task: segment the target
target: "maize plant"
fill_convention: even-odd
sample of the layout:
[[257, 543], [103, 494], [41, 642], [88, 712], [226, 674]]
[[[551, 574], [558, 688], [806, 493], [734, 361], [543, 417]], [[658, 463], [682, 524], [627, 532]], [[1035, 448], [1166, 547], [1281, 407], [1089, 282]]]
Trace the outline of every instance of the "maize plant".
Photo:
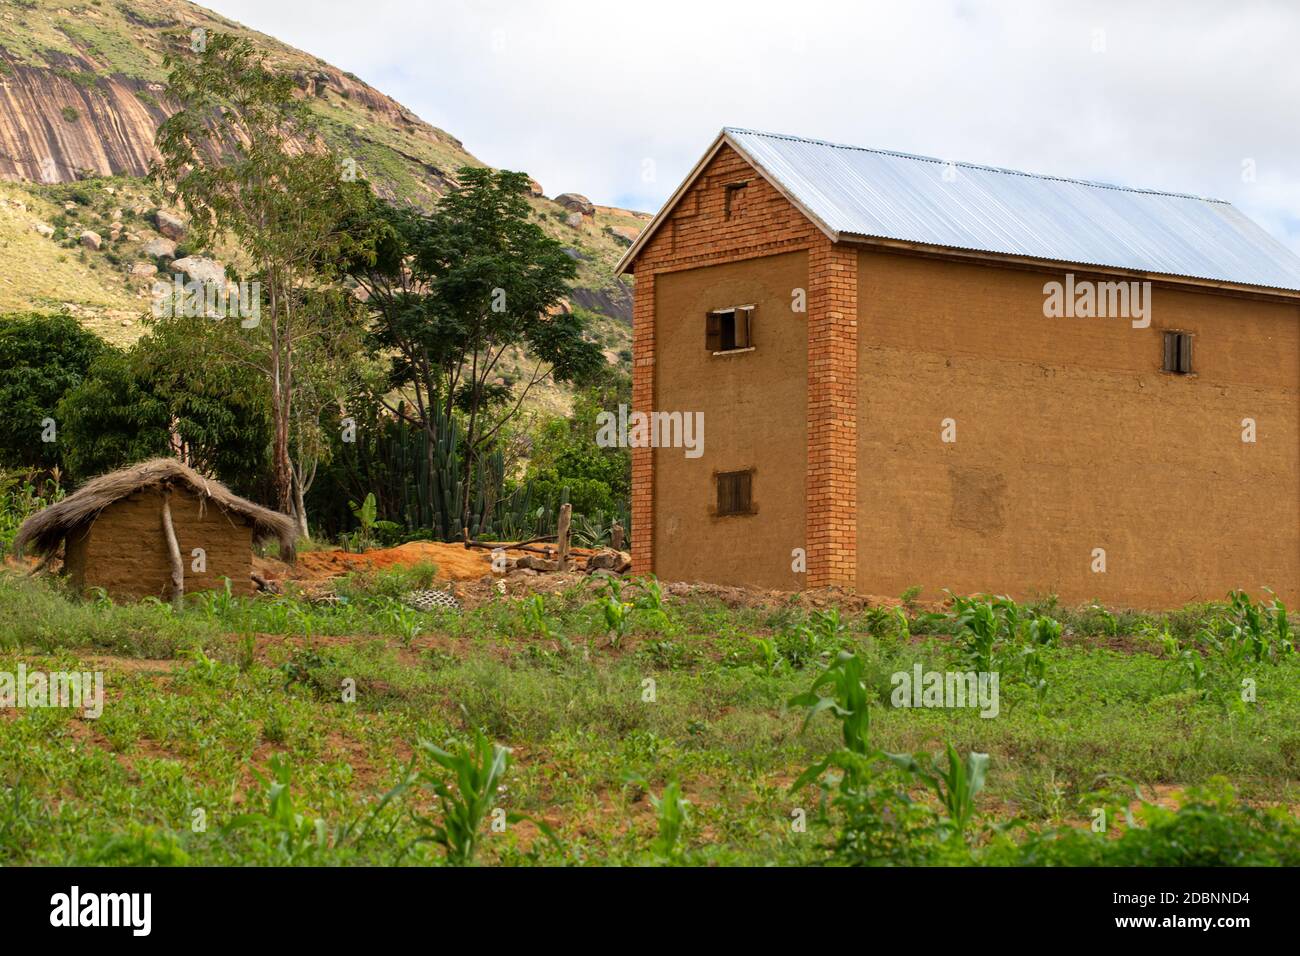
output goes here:
[[328, 845], [329, 835], [324, 818], [308, 816], [296, 809], [291, 792], [291, 771], [288, 762], [277, 753], [270, 759], [271, 781], [253, 770], [254, 777], [267, 789], [266, 809], [239, 815], [224, 826], [223, 832], [228, 833], [240, 830], [255, 830], [274, 841], [276, 849], [283, 861], [287, 863], [309, 862]]
[[925, 828], [921, 819], [926, 809], [914, 807], [906, 792], [880, 779], [875, 766], [882, 757], [934, 791], [947, 814], [938, 823], [943, 833], [964, 833], [974, 814], [974, 800], [984, 785], [989, 759], [987, 754], [969, 753], [963, 762], [949, 743], [946, 750], [948, 761], [946, 769], [937, 759], [925, 764], [911, 755], [884, 753], [870, 742], [869, 694], [863, 677], [863, 666], [856, 654], [841, 650], [834, 663], [825, 669], [807, 691], [792, 698], [789, 705], [805, 708], [804, 729], [818, 713], [829, 712], [840, 722], [843, 745], [804, 771], [790, 787], [793, 792], [821, 779], [833, 767], [842, 772], [838, 778], [828, 778], [821, 786], [834, 792], [834, 802], [846, 821], [836, 847], [855, 859], [869, 859], [887, 843], [894, 858], [904, 858], [914, 851], [906, 846], [910, 835]]
[[959, 662], [963, 667], [982, 673], [996, 672], [1020, 677], [1041, 696], [1047, 689], [1045, 649], [1059, 645], [1063, 627], [1055, 619], [1019, 605], [1010, 598], [999, 596], [964, 597], [950, 593], [953, 607], [949, 615], [935, 614], [926, 616], [927, 623], [954, 626]]
[[524, 623], [529, 633], [536, 635], [548, 640], [553, 637], [552, 629], [545, 613], [545, 600], [541, 594], [535, 594], [522, 604]]
[[419, 614], [413, 609], [397, 601], [390, 599], [380, 613], [388, 629], [397, 636], [405, 646], [409, 646], [422, 631]]
[[769, 675], [774, 675], [778, 669], [783, 660], [777, 649], [776, 642], [768, 638], [751, 638], [751, 642], [754, 644], [759, 656], [760, 670]]
[[[498, 789], [508, 769], [509, 755], [507, 748], [491, 742], [481, 731], [476, 731], [472, 743], [448, 751], [424, 740], [419, 747], [446, 773], [440, 774], [419, 772], [417, 781], [437, 796], [442, 813], [439, 820], [412, 812], [413, 817], [427, 832], [416, 841], [431, 841], [443, 849], [448, 863], [460, 866], [473, 864], [486, 820], [498, 795]], [[517, 814], [507, 814], [506, 822], [516, 822], [523, 818]]]
[[689, 818], [689, 801], [683, 797], [680, 785], [675, 779], [667, 784], [659, 798], [650, 793], [650, 799], [657, 817], [657, 835], [652, 844], [652, 851], [661, 858], [668, 860], [679, 860], [683, 853], [680, 841], [684, 829]]
[[680, 862], [685, 850], [681, 845], [681, 838], [689, 819], [690, 802], [684, 798], [679, 781], [675, 779], [668, 781], [659, 797], [654, 795], [645, 776], [635, 771], [625, 775], [624, 782], [638, 787], [648, 795], [656, 815], [657, 835], [650, 845], [650, 851], [661, 862]]
[[[974, 813], [976, 796], [983, 788], [989, 764], [989, 755], [985, 753], [969, 752], [965, 760], [961, 760], [955, 748], [949, 742], [943, 755], [935, 755], [930, 761], [923, 761], [910, 754], [886, 754], [888, 759], [923, 782], [935, 793], [946, 812], [943, 824], [958, 835], [963, 835]], [[946, 767], [941, 759], [946, 756]]]
[[610, 646], [617, 649], [621, 644], [630, 626], [632, 613], [636, 605], [623, 599], [623, 583], [616, 577], [610, 576], [603, 579], [600, 589], [601, 596], [598, 603], [609, 638]]

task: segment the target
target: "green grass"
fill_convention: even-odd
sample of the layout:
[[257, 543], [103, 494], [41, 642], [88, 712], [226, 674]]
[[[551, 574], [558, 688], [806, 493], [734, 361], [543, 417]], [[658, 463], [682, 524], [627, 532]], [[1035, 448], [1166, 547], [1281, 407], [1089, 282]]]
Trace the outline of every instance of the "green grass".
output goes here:
[[[893, 617], [870, 612], [829, 621], [791, 605], [730, 609], [701, 594], [666, 601], [660, 614], [644, 594], [617, 648], [594, 590], [580, 585], [535, 601], [501, 598], [462, 613], [419, 613], [416, 636], [390, 614], [397, 585], [383, 576], [344, 584], [345, 605], [315, 607], [292, 598], [206, 597], [178, 614], [158, 602], [126, 605], [70, 599], [46, 582], [0, 573], [0, 669], [104, 670], [107, 702], [98, 721], [64, 709], [0, 710], [0, 863], [438, 864], [448, 855], [426, 836], [441, 814], [432, 781], [444, 774], [424, 742], [456, 754], [479, 733], [512, 751], [493, 809], [529, 817], [480, 833], [476, 861], [488, 864], [808, 864], [850, 859], [831, 854], [846, 811], [818, 812], [817, 787], [789, 792], [795, 777], [842, 745], [840, 726], [824, 714], [809, 721], [786, 701], [805, 691], [837, 649], [857, 655], [869, 706], [871, 745], [889, 752], [987, 752], [990, 766], [964, 841], [937, 841], [919, 821], [893, 823], [930, 862], [1084, 862], [1112, 849], [1067, 832], [1087, 826], [1097, 791], [1126, 778], [1166, 806], [1173, 788], [1210, 787], [1182, 815], [1149, 810], [1146, 828], [1114, 845], [1150, 860], [1158, 828], [1178, 828], [1277, 861], [1251, 812], [1213, 795], [1224, 777], [1248, 806], [1300, 804], [1300, 682], [1295, 655], [1251, 668], [1257, 700], [1239, 705], [1198, 691], [1158, 644], [1136, 638], [1122, 651], [1078, 632], [1096, 612], [1060, 612], [1066, 639], [1044, 650], [1046, 690], [1016, 678], [1002, 684], [1000, 716], [986, 721], [973, 711], [892, 708], [889, 676], [920, 661], [927, 670], [957, 667], [962, 647], [947, 633], [957, 622], [912, 616], [907, 634]], [[897, 775], [878, 784], [905, 794], [918, 818], [942, 809], [924, 786]], [[1133, 620], [1139, 629], [1218, 619], [1222, 606]], [[1014, 820], [1024, 825], [1000, 835], [990, 825]], [[806, 830], [791, 824], [803, 810]]]

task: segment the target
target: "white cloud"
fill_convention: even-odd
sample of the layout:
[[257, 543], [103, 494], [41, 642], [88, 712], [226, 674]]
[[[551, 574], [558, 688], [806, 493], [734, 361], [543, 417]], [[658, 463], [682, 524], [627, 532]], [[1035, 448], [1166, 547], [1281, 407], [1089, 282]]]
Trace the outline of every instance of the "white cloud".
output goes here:
[[[1044, 2], [897, 2], [657, 0], [653, 3], [621, 3], [610, 0], [341, 2], [337, 0], [211, 0], [219, 12], [348, 69], [464, 141], [469, 151], [493, 165], [526, 170], [554, 194], [574, 190], [600, 201], [653, 210], [666, 198], [722, 126], [735, 125], [1048, 173], [1210, 195], [1231, 201], [1300, 252], [1300, 124], [1295, 123], [1300, 84], [1294, 41], [1300, 30], [1300, 6], [1277, 3], [1150, 2], [1105, 0], [1087, 5]], [[1242, 163], [1254, 159], [1256, 180], [1243, 182]]]

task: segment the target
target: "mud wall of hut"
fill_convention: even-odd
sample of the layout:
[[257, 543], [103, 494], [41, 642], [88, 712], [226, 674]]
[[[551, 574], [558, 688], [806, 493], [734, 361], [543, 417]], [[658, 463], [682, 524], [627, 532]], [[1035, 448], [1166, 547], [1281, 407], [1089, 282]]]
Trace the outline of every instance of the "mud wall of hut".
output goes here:
[[[109, 506], [97, 517], [83, 543], [69, 542], [67, 571], [83, 589], [99, 587], [114, 596], [137, 598], [155, 596], [165, 599], [170, 595], [170, 561], [161, 522], [161, 496], [156, 490], [138, 492]], [[252, 594], [251, 567], [252, 526], [245, 520], [193, 495], [177, 491], [171, 497], [171, 509], [182, 560], [186, 593], [223, 587], [223, 578], [230, 578], [232, 593], [240, 595]], [[195, 549], [202, 549], [205, 571], [196, 571]]]

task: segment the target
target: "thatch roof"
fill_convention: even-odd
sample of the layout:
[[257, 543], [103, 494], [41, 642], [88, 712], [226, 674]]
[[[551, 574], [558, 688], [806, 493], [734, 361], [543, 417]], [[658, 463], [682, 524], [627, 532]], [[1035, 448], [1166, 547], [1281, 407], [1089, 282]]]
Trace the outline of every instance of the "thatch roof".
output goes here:
[[175, 459], [157, 458], [94, 478], [72, 494], [32, 516], [20, 528], [14, 543], [14, 552], [20, 555], [29, 544], [40, 554], [53, 553], [70, 533], [94, 521], [105, 508], [136, 492], [168, 486], [191, 492], [199, 498], [252, 522], [254, 541], [279, 540], [282, 555], [291, 558], [297, 534], [293, 520], [289, 517], [253, 503], [234, 494], [221, 483], [203, 476]]

